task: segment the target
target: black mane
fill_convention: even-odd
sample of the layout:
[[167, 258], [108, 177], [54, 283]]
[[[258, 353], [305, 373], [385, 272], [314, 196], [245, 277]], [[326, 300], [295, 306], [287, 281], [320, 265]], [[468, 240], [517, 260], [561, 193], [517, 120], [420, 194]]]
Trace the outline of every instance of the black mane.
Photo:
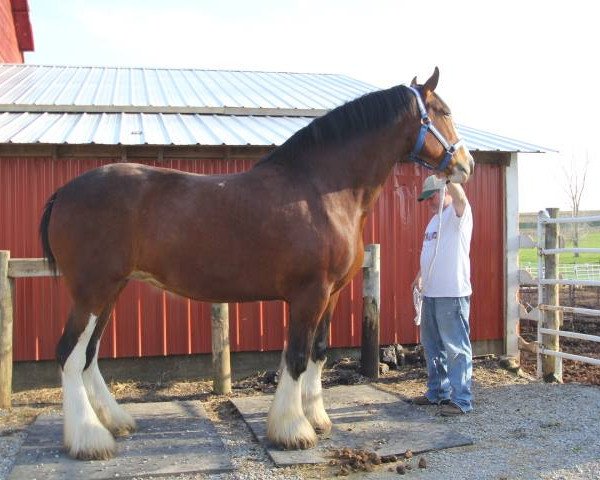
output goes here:
[[343, 142], [359, 134], [375, 130], [386, 126], [395, 121], [411, 108], [415, 108], [414, 96], [409, 92], [407, 87], [401, 85], [385, 90], [381, 90], [366, 94], [339, 107], [316, 119], [293, 135], [283, 144], [260, 160], [255, 166], [274, 163], [291, 166], [300, 162], [301, 157], [314, 147]]

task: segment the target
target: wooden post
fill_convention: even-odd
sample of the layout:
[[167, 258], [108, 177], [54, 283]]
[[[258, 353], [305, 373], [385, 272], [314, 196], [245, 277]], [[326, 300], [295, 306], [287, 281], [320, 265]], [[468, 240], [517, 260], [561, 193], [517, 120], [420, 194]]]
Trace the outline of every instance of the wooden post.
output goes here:
[[519, 262], [518, 258], [520, 241], [519, 226], [518, 191], [518, 153], [513, 153], [507, 158], [509, 161], [505, 168], [504, 183], [505, 192], [504, 199], [504, 260], [504, 350], [507, 357], [515, 359], [520, 364], [520, 355], [518, 346], [519, 324], [519, 304], [517, 299], [519, 294]]
[[10, 251], [0, 251], [0, 408], [11, 408], [12, 380], [12, 370], [13, 322], [13, 307], [12, 300], [13, 280], [8, 277], [8, 263], [10, 256]]
[[212, 304], [211, 309], [212, 343], [213, 383], [213, 389], [216, 394], [226, 394], [231, 393], [231, 378], [230, 355], [229, 332], [228, 303]]
[[362, 333], [361, 356], [361, 373], [366, 376], [375, 379], [379, 378], [379, 348], [380, 326], [380, 244], [372, 244], [365, 247], [366, 260], [363, 266], [363, 314]]
[[[545, 382], [562, 382], [562, 358], [545, 355], [542, 358], [542, 375]], [[557, 223], [549, 223], [545, 225], [545, 236], [544, 249], [553, 249], [558, 248], [559, 227]], [[545, 255], [544, 262], [545, 274], [545, 278], [550, 279], [554, 279], [558, 278], [558, 269], [559, 257], [556, 253], [552, 255]], [[543, 303], [546, 305], [555, 306], [559, 305], [559, 285], [544, 285], [544, 293]], [[543, 325], [545, 328], [558, 330], [560, 327], [560, 313], [557, 311], [545, 311], [543, 315]], [[542, 343], [544, 348], [555, 351], [559, 351], [559, 335], [542, 335]], [[557, 208], [547, 208], [550, 218], [557, 218], [559, 209]]]

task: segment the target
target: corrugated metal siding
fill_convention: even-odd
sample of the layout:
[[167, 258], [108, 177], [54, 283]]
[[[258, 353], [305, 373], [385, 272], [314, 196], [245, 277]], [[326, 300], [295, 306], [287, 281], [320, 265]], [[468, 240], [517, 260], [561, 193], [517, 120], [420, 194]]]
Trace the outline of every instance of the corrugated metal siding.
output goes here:
[[471, 330], [472, 338], [481, 340], [500, 339], [504, 338], [504, 261], [504, 224], [505, 214], [504, 167], [496, 164], [477, 165], [473, 179], [464, 187], [473, 205], [474, 221], [474, 233], [471, 245], [471, 268], [473, 293], [472, 297]]
[[[45, 144], [68, 145], [91, 144], [120, 145], [198, 145], [261, 146], [280, 145], [297, 131], [311, 122], [313, 117], [179, 114], [173, 113], [67, 113], [5, 112], [0, 114], [0, 144]], [[458, 130], [471, 151], [493, 151], [533, 153], [549, 150], [542, 147], [463, 126], [457, 125]]]
[[[427, 173], [413, 164], [402, 164], [395, 167], [373, 212], [368, 220], [364, 235], [366, 243], [381, 242], [382, 274], [381, 343], [416, 343], [418, 339], [413, 320], [412, 298], [408, 288], [417, 270], [422, 233], [428, 220], [427, 210], [415, 200], [419, 186]], [[122, 294], [102, 341], [100, 353], [102, 357], [127, 357], [210, 352], [210, 306], [174, 296], [144, 284], [131, 281]], [[57, 187], [85, 171], [117, 159], [2, 157], [0, 161], [0, 175], [3, 187], [0, 191], [0, 249], [9, 249], [13, 258], [39, 257], [41, 253], [37, 232], [41, 211], [46, 199]], [[503, 212], [497, 209], [503, 202], [503, 169], [497, 165], [478, 165], [473, 181], [468, 183], [466, 189], [473, 206], [475, 227], [472, 248], [472, 277], [474, 288], [471, 319], [473, 340], [501, 339], [503, 335]], [[55, 345], [61, 333], [70, 302], [60, 280], [44, 279], [19, 279], [17, 283], [14, 334], [14, 360], [53, 359]], [[288, 323], [287, 307], [280, 301], [230, 305], [230, 337], [233, 351], [277, 350], [281, 348]], [[359, 274], [341, 295], [331, 327], [331, 346], [360, 346], [362, 310], [362, 278]], [[251, 168], [248, 160], [168, 159], [159, 165], [200, 173], [233, 173]]]

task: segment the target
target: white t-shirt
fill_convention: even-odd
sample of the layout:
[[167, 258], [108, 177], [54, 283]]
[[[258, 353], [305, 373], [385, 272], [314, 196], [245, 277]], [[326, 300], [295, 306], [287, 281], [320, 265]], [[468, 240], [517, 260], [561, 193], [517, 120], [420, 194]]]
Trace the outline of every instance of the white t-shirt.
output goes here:
[[469, 255], [473, 224], [471, 206], [467, 203], [462, 216], [458, 217], [452, 204], [448, 205], [442, 212], [441, 233], [433, 266], [429, 279], [430, 264], [433, 258], [438, 234], [439, 218], [437, 213], [430, 221], [425, 232], [420, 259], [421, 276], [423, 283], [423, 295], [429, 297], [462, 297], [471, 295], [472, 291], [470, 280], [470, 262]]

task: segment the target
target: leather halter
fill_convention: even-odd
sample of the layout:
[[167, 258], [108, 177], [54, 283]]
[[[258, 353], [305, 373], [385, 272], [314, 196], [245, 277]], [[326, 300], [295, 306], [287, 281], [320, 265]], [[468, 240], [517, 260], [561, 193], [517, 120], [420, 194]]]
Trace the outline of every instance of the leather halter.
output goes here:
[[[457, 142], [451, 145], [437, 129], [433, 124], [427, 113], [426, 109], [420, 94], [416, 88], [409, 86], [408, 88], [415, 94], [421, 117], [421, 125], [418, 137], [415, 145], [409, 156], [411, 160], [431, 170], [445, 171], [451, 159], [460, 147], [465, 147], [463, 140], [459, 138]], [[431, 132], [445, 150], [445, 156], [437, 167], [434, 166], [419, 156], [423, 148], [427, 132]]]

